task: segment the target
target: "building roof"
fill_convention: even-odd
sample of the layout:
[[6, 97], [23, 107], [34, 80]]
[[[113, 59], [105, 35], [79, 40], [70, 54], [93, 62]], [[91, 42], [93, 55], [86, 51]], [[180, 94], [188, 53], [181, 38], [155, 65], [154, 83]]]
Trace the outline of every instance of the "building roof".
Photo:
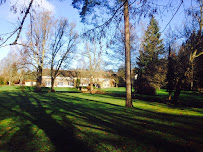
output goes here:
[[[76, 77], [76, 72], [75, 71], [65, 70], [59, 70], [59, 75], [57, 76], [66, 77]], [[42, 72], [42, 76], [51, 76], [51, 70], [49, 69], [43, 69]], [[55, 70], [54, 71], [55, 73]]]
[[36, 80], [29, 79], [27, 80], [23, 80], [26, 82], [36, 82]]
[[[73, 71], [69, 70], [59, 70], [59, 75], [57, 76], [62, 77], [72, 77], [85, 78], [89, 78], [90, 76], [90, 72], [87, 70], [77, 70]], [[95, 72], [92, 74], [94, 78], [105, 78], [110, 77], [112, 73], [101, 71], [97, 72]], [[51, 70], [49, 69], [43, 69], [42, 74], [42, 76], [51, 76]]]

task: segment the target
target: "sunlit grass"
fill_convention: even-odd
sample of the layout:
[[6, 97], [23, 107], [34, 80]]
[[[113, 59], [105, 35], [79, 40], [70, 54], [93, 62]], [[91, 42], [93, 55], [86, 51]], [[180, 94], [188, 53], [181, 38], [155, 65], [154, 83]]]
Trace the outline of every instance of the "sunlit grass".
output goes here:
[[117, 97], [109, 95], [99, 94], [68, 93], [64, 92], [52, 93], [45, 92], [41, 93], [14, 91], [4, 91], [0, 91], [0, 149], [7, 152], [14, 151], [23, 151], [27, 152], [34, 151], [38, 152], [43, 151], [47, 152], [64, 151], [90, 151], [127, 152], [140, 151], [144, 152], [166, 151], [201, 151], [203, 140], [202, 138], [203, 114], [202, 108], [176, 107], [172, 107], [164, 103], [144, 101], [133, 98], [133, 103], [134, 107], [129, 109], [125, 107], [125, 97]]

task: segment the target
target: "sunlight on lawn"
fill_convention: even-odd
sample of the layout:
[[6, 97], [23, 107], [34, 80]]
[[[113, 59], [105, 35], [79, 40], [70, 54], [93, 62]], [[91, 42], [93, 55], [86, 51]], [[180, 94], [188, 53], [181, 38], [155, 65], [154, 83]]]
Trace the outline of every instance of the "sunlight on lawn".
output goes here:
[[[19, 151], [19, 149], [21, 149], [25, 151], [54, 151], [54, 147], [50, 141], [47, 137], [43, 130], [38, 128], [38, 126], [34, 125], [28, 121], [26, 122], [20, 118], [16, 117], [12, 117], [12, 118], [5, 119], [1, 121], [0, 122], [0, 137], [1, 141], [0, 144], [0, 148], [5, 148], [9, 151]], [[4, 147], [3, 145], [8, 145], [8, 147]]]
[[133, 102], [134, 108], [125, 108], [125, 98], [121, 97], [114, 97], [109, 95], [97, 94], [67, 93], [49, 93], [17, 92], [2, 91], [0, 101], [0, 130], [0, 149], [7, 151], [43, 151], [47, 152], [62, 151], [85, 151], [106, 151], [110, 152], [141, 151], [170, 151], [174, 150], [179, 151], [185, 150], [196, 151], [201, 148], [203, 130], [199, 127], [203, 124], [202, 118], [203, 114], [200, 107], [195, 110], [192, 108], [186, 108], [182, 110], [180, 108], [170, 107], [166, 104], [155, 102], [151, 102], [134, 99]]
[[[184, 115], [199, 116], [203, 116], [203, 113], [197, 112], [190, 110], [184, 109], [186, 110], [182, 110], [178, 108], [170, 108], [170, 107], [166, 105], [161, 103], [157, 103], [155, 102], [151, 103], [139, 100], [134, 99], [133, 102], [133, 106], [136, 108], [144, 109], [147, 110], [152, 111], [169, 114]], [[121, 98], [111, 98], [111, 96], [105, 95], [100, 95], [82, 94], [69, 94], [72, 96], [81, 98], [89, 100], [94, 100], [100, 102], [108, 103], [123, 106], [125, 106], [125, 98], [119, 97]]]

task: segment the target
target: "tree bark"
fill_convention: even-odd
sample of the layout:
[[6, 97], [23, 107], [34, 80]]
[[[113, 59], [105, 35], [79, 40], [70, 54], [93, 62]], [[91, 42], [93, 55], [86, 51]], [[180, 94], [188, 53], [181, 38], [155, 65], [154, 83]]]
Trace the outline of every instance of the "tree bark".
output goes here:
[[126, 0], [124, 5], [124, 15], [125, 31], [125, 67], [126, 83], [126, 102], [125, 106], [128, 107], [133, 107], [132, 101], [131, 90], [131, 71], [130, 62], [131, 64], [130, 59], [131, 61], [130, 54], [130, 39], [129, 22], [129, 13], [128, 4], [128, 0]]
[[172, 93], [172, 91], [169, 91], [169, 96], [168, 100], [171, 101]]
[[51, 77], [51, 92], [55, 92], [54, 87], [55, 77]]
[[93, 89], [93, 77], [91, 75], [90, 82], [90, 92], [92, 95]]
[[42, 78], [42, 66], [39, 65], [38, 67], [37, 76], [36, 88], [36, 92], [41, 92], [41, 88]]
[[193, 90], [194, 82], [194, 63], [192, 63], [191, 68], [191, 87], [190, 85], [191, 88], [189, 89]]
[[183, 78], [180, 78], [178, 81], [177, 86], [176, 84], [176, 89], [174, 93], [173, 101], [174, 105], [177, 105], [181, 91], [182, 82]]
[[53, 61], [52, 59], [51, 72], [51, 92], [55, 92], [54, 87], [54, 83], [56, 76], [55, 78], [53, 67]]

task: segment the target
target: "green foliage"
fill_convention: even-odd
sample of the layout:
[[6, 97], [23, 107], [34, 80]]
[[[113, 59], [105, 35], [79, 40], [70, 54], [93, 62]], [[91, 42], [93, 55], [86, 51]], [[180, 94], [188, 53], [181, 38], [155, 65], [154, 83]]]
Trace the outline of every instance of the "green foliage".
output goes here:
[[80, 83], [80, 79], [77, 79], [76, 82], [76, 88], [79, 88]]
[[174, 90], [175, 84], [175, 68], [176, 64], [175, 66], [176, 63], [174, 59], [173, 54], [171, 52], [171, 48], [169, 45], [169, 54], [168, 58], [167, 71], [166, 79], [167, 81], [167, 91], [172, 92], [173, 88]]
[[[95, 13], [95, 9], [99, 7], [104, 7], [108, 8], [109, 7], [108, 4], [108, 0], [73, 0], [72, 3], [73, 7], [79, 10], [80, 10], [80, 17], [82, 20], [82, 22], [86, 22], [86, 20], [87, 16], [88, 16]], [[94, 17], [95, 19], [96, 14]]]
[[126, 67], [122, 66], [118, 69], [118, 86], [121, 87], [125, 87], [126, 86], [125, 75], [125, 68]]
[[143, 48], [145, 56], [145, 59], [147, 59], [147, 62], [154, 61], [158, 60], [159, 55], [163, 53], [163, 45], [162, 41], [164, 40], [160, 39], [161, 35], [159, 32], [159, 28], [157, 20], [156, 20], [153, 16], [150, 21], [150, 23], [148, 27], [147, 28], [147, 32], [146, 30], [144, 39]]
[[[202, 53], [203, 39], [203, 33], [193, 31], [188, 38], [185, 43], [183, 43], [180, 49], [176, 61], [177, 59], [176, 73], [176, 77], [180, 79], [181, 76], [185, 75], [184, 80], [182, 87], [185, 90], [192, 89], [196, 89], [202, 86], [201, 83], [201, 82], [203, 79], [201, 75], [202, 72], [203, 74], [202, 64], [203, 66], [203, 61], [201, 60], [203, 55], [198, 55]], [[192, 81], [193, 83], [194, 81], [194, 86], [192, 87], [190, 86]]]
[[6, 83], [3, 77], [0, 76], [0, 85], [4, 85]]
[[146, 95], [156, 95], [156, 89], [154, 87], [150, 86], [149, 81], [148, 83], [147, 79], [143, 78], [139, 78], [141, 79], [135, 80], [134, 84], [134, 88], [136, 91], [136, 93]]
[[[137, 62], [136, 73], [138, 73], [138, 79], [137, 83], [139, 83], [139, 79], [140, 79], [144, 78], [146, 80], [149, 85], [149, 87], [152, 87], [158, 89], [163, 85], [165, 78], [165, 72], [166, 74], [165, 68], [166, 70], [165, 64], [165, 60], [161, 59], [160, 58], [163, 53], [164, 53], [162, 39], [160, 39], [161, 33], [160, 35], [158, 23], [154, 17], [152, 17], [145, 33], [144, 41], [142, 44], [142, 48], [141, 48], [139, 57], [136, 59], [138, 60]], [[142, 83], [141, 80], [140, 83]]]

